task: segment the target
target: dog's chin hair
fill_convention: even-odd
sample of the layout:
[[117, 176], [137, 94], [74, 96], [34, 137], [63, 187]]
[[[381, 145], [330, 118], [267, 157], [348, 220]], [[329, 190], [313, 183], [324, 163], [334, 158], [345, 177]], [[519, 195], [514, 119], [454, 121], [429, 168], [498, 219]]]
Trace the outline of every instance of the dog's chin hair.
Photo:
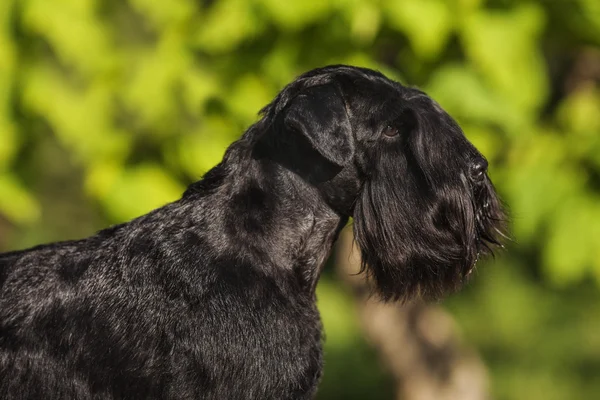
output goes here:
[[495, 248], [504, 248], [504, 242], [510, 240], [508, 233], [506, 212], [498, 197], [495, 194], [495, 190], [490, 180], [487, 177], [479, 189], [475, 191], [474, 197], [475, 218], [478, 253], [482, 256], [493, 256]]
[[[445, 191], [435, 202], [404, 198], [403, 202], [413, 205], [410, 213], [391, 207], [395, 202], [377, 195], [382, 191], [370, 190], [367, 183], [354, 208], [354, 235], [360, 249], [362, 258], [361, 272], [365, 272], [373, 284], [374, 294], [384, 301], [406, 301], [414, 299], [435, 300], [460, 289], [471, 275], [478, 261], [485, 256], [493, 254], [494, 249], [502, 244], [504, 214], [491, 186], [483, 193], [487, 206], [482, 203], [474, 203], [471, 195], [457, 191]], [[405, 192], [404, 196], [419, 196], [415, 193]]]

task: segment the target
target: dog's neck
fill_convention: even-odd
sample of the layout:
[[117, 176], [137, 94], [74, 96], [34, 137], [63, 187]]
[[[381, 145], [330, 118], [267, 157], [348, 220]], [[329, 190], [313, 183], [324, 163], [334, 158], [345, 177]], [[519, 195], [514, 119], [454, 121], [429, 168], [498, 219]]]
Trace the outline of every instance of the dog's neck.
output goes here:
[[309, 291], [313, 294], [320, 274], [339, 232], [346, 224], [348, 217], [341, 216], [324, 200], [320, 191], [293, 172], [270, 159], [255, 159], [244, 154], [235, 154], [235, 150], [228, 154], [223, 163], [208, 173], [204, 179], [193, 186], [184, 197], [192, 201], [211, 205], [211, 207], [202, 207], [211, 220], [210, 229], [224, 231], [228, 235], [220, 235], [216, 231], [214, 237], [229, 238], [228, 242], [221, 241], [214, 245], [223, 246], [223, 253], [239, 256], [242, 261], [252, 260], [252, 265], [261, 266], [266, 274], [290, 273]]

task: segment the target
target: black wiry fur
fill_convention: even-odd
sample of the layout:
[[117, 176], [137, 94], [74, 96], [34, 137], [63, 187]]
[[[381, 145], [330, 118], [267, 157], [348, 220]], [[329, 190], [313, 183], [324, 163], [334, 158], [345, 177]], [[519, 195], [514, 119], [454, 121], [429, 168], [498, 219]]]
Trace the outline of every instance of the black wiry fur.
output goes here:
[[433, 298], [459, 287], [474, 266], [479, 255], [497, 242], [503, 217], [499, 202], [485, 171], [485, 160], [466, 139], [457, 124], [426, 94], [391, 81], [375, 71], [345, 66], [332, 66], [308, 72], [289, 85], [262, 111], [263, 117], [229, 148], [222, 162], [189, 189], [180, 200], [123, 225], [113, 227], [85, 240], [57, 243], [0, 255], [0, 397], [6, 399], [312, 399], [322, 371], [321, 326], [315, 303], [315, 288], [321, 269], [341, 228], [352, 215], [355, 233], [366, 267], [383, 299], [402, 299], [419, 294]]

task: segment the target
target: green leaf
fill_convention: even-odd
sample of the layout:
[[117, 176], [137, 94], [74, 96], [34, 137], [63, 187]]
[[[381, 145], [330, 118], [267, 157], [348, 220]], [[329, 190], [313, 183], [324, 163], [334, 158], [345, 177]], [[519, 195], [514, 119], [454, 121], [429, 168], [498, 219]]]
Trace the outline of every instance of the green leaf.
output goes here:
[[594, 225], [600, 216], [599, 199], [593, 199], [581, 196], [573, 196], [566, 201], [562, 203], [550, 226], [548, 243], [544, 248], [544, 264], [546, 275], [553, 284], [563, 286], [571, 284], [582, 279], [591, 268], [594, 261], [594, 257], [598, 255], [597, 248], [599, 241], [595, 234], [598, 233]]
[[189, 67], [182, 73], [181, 78], [183, 89], [183, 97], [187, 113], [197, 117], [203, 115], [204, 110], [203, 108], [207, 100], [219, 94], [221, 88], [219, 75], [204, 68], [195, 66], [197, 67]]
[[585, 21], [589, 23], [590, 28], [589, 37], [597, 43], [600, 44], [600, 3], [596, 0], [577, 0], [582, 9], [581, 13], [585, 19]]
[[588, 239], [590, 241], [589, 256], [592, 266], [592, 271], [597, 283], [600, 284], [600, 205], [600, 199], [594, 197], [595, 202], [590, 214], [592, 219], [587, 220], [586, 223], [590, 224], [589, 231], [590, 235]]
[[335, 343], [329, 343], [329, 346], [345, 349], [353, 344], [361, 337], [357, 336], [359, 330], [358, 321], [352, 307], [352, 299], [348, 293], [344, 292], [336, 282], [332, 282], [325, 278], [321, 278], [317, 287], [317, 292], [318, 306], [328, 336], [336, 338]]
[[115, 181], [111, 188], [101, 200], [111, 217], [117, 221], [125, 221], [142, 215], [154, 209], [176, 200], [183, 194], [184, 188], [178, 181], [157, 165], [149, 163], [124, 170]]
[[221, 53], [233, 50], [243, 41], [253, 38], [264, 28], [257, 18], [250, 2], [245, 0], [221, 0], [214, 3], [208, 11], [198, 23], [198, 32], [194, 42], [204, 50], [211, 53]]
[[[466, 136], [471, 142], [489, 161], [493, 162], [497, 157], [501, 157], [503, 154], [503, 146], [502, 137], [498, 133], [491, 129], [490, 129], [483, 125], [466, 123], [462, 123], [461, 126]], [[491, 172], [494, 172], [492, 167], [490, 167]]]
[[99, 82], [83, 90], [73, 88], [53, 69], [42, 66], [38, 66], [28, 71], [23, 94], [23, 100], [26, 107], [31, 111], [44, 117], [48, 122], [56, 135], [68, 148], [72, 150], [80, 161], [87, 161], [111, 158], [123, 158], [127, 153], [129, 149], [131, 138], [128, 134], [114, 129], [112, 125], [112, 119], [114, 103], [110, 89]]
[[8, 173], [4, 173], [0, 175], [0, 210], [4, 215], [15, 223], [20, 224], [27, 224], [35, 222], [40, 216], [40, 208], [37, 202], [17, 180], [14, 176]]
[[16, 128], [13, 122], [6, 119], [5, 115], [0, 110], [0, 172], [7, 167], [7, 166], [12, 160], [15, 154], [18, 145], [17, 141]]
[[449, 37], [453, 29], [452, 16], [448, 6], [447, 2], [440, 0], [388, 0], [383, 2], [383, 8], [389, 22], [392, 27], [406, 34], [416, 54], [425, 59], [433, 59], [439, 56]]
[[232, 141], [241, 135], [241, 131], [228, 119], [216, 116], [205, 118], [199, 129], [182, 137], [179, 143], [179, 156], [182, 167], [191, 175], [198, 177], [212, 168], [222, 160], [225, 151]]
[[265, 76], [269, 77], [270, 81], [279, 88], [283, 88], [287, 84], [298, 74], [298, 66], [300, 54], [300, 50], [299, 41], [295, 40], [280, 39], [271, 51], [265, 57], [262, 63], [262, 69]]
[[571, 93], [563, 101], [558, 108], [556, 114], [556, 118], [561, 127], [565, 130], [567, 150], [571, 153], [572, 157], [588, 161], [600, 170], [600, 90], [596, 89], [593, 85], [585, 85]]
[[398, 71], [385, 65], [380, 63], [374, 58], [362, 52], [353, 52], [341, 58], [336, 57], [327, 61], [332, 64], [338, 63], [352, 65], [357, 65], [362, 67], [369, 68], [379, 71], [385, 75], [390, 79], [399, 82], [405, 82], [405, 81]]
[[314, 1], [309, 3], [303, 0], [288, 0], [284, 1], [276, 0], [257, 0], [257, 3], [261, 4], [265, 10], [276, 24], [283, 30], [295, 31], [309, 24], [322, 19], [333, 11], [333, 3], [329, 0]]
[[240, 117], [245, 126], [257, 120], [258, 113], [263, 106], [267, 104], [272, 100], [276, 93], [266, 82], [255, 75], [248, 74], [241, 77], [236, 81], [232, 91], [226, 98], [226, 103], [232, 112], [239, 117]]
[[107, 196], [123, 172], [124, 166], [112, 160], [107, 161], [103, 161], [90, 164], [86, 172], [85, 185], [85, 190], [95, 198], [103, 198]]
[[11, 22], [12, 13], [14, 9], [15, 3], [16, 5], [16, 0], [3, 0], [0, 4], [0, 33], [1, 31], [0, 40], [4, 34], [8, 34]]
[[513, 225], [513, 232], [518, 243], [530, 243], [540, 234], [539, 230], [544, 222], [548, 221], [559, 205], [573, 194], [581, 192], [585, 186], [587, 176], [568, 162], [567, 155], [564, 151], [565, 146], [557, 135], [539, 132], [535, 137], [524, 140], [515, 146], [508, 156], [508, 168], [503, 175], [503, 186], [505, 190], [507, 202], [510, 206]]
[[78, 71], [88, 76], [101, 72], [105, 72], [114, 67], [116, 61], [115, 53], [110, 50], [108, 30], [104, 24], [97, 16], [97, 0], [56, 0], [52, 1], [40, 0], [25, 0], [23, 4], [23, 10], [22, 17], [24, 26], [30, 31], [40, 35], [48, 40], [63, 62], [67, 65], [76, 67]]
[[137, 123], [145, 130], [158, 134], [173, 133], [172, 127], [177, 121], [179, 117], [175, 95], [182, 77], [188, 70], [190, 62], [189, 55], [183, 48], [184, 40], [179, 32], [170, 31], [162, 35], [156, 48], [142, 53], [133, 54], [131, 58], [131, 65], [132, 73], [127, 81], [124, 90], [124, 101], [128, 108], [137, 118]]
[[495, 91], [514, 105], [514, 109], [526, 115], [540, 107], [545, 101], [548, 87], [544, 61], [539, 49], [539, 37], [544, 24], [545, 14], [538, 4], [522, 3], [509, 11], [489, 10], [480, 10], [469, 14], [460, 32], [467, 55]]
[[454, 64], [447, 64], [436, 71], [431, 78], [426, 89], [427, 93], [442, 105], [451, 115], [482, 123], [487, 122], [493, 122], [510, 130], [515, 130], [524, 123], [519, 117], [520, 115], [510, 103], [506, 102], [484, 83], [478, 74], [466, 66]]
[[598, 135], [600, 132], [600, 90], [596, 89], [593, 85], [587, 85], [571, 93], [562, 103], [557, 114], [558, 119], [564, 128], [579, 135], [586, 136]]
[[168, 27], [179, 25], [191, 18], [195, 12], [195, 3], [190, 0], [171, 0], [167, 1], [155, 0], [130, 0], [132, 7], [138, 11], [151, 21], [152, 25], [160, 30], [164, 30]]
[[382, 12], [376, 3], [370, 2], [360, 2], [354, 6], [346, 8], [346, 14], [350, 24], [350, 34], [355, 41], [359, 43], [367, 43], [372, 42], [381, 27], [382, 17]]
[[16, 125], [13, 119], [12, 110], [12, 94], [16, 61], [15, 48], [11, 34], [10, 18], [14, 1], [12, 0], [7, 0], [0, 3], [0, 171], [5, 168], [12, 159], [18, 146], [16, 131]]
[[484, 1], [485, 0], [450, 0], [449, 4], [450, 3], [452, 4], [453, 8], [457, 10], [461, 13], [469, 13], [479, 8]]

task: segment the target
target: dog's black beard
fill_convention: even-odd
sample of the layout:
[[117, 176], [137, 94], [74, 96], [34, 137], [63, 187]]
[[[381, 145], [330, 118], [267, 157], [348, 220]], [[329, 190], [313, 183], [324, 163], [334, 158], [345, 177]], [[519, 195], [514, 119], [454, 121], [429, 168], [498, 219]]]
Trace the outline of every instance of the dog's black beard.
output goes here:
[[372, 168], [373, 174], [365, 183], [354, 208], [354, 231], [362, 256], [362, 268], [374, 282], [376, 291], [383, 300], [405, 300], [415, 297], [434, 299], [459, 289], [465, 282], [480, 258], [493, 253], [494, 247], [501, 246], [501, 240], [504, 236], [504, 214], [493, 187], [485, 174], [477, 183], [460, 174], [450, 162], [444, 168], [422, 169], [413, 152], [405, 145], [405, 153], [390, 150], [378, 159], [381, 164]]
[[474, 191], [472, 206], [475, 211], [475, 225], [477, 241], [476, 240], [478, 255], [484, 256], [493, 255], [494, 247], [503, 247], [502, 239], [507, 239], [506, 217], [502, 206], [499, 199], [496, 195], [493, 185], [487, 176], [481, 184], [474, 186], [473, 193]]

